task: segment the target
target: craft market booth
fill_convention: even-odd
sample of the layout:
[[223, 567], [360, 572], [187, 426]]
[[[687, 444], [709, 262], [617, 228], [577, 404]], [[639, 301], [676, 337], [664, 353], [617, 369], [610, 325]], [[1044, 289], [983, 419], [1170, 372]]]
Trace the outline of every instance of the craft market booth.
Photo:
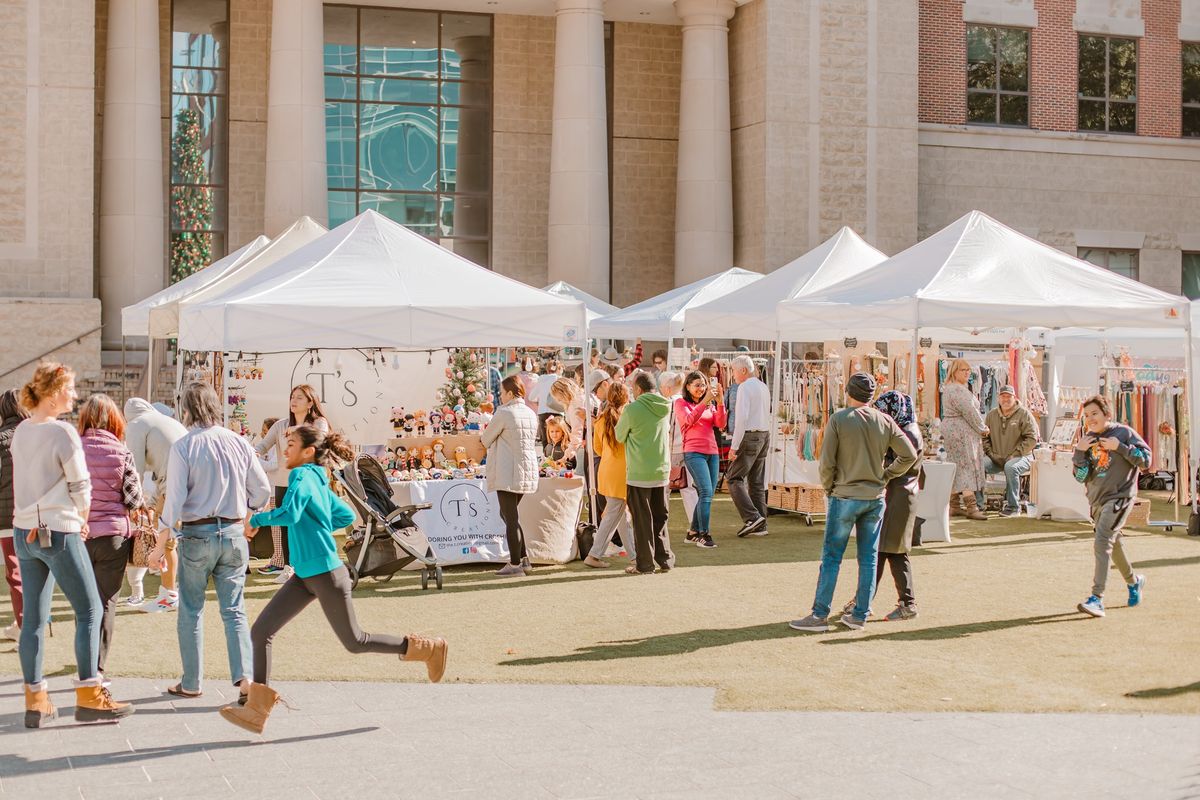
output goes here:
[[[265, 383], [264, 373], [281, 382], [270, 409], [282, 416], [291, 386], [309, 380], [318, 389], [332, 423], [363, 450], [377, 456], [388, 471], [397, 503], [431, 503], [415, 516], [441, 564], [507, 561], [507, 544], [494, 493], [487, 492], [479, 431], [488, 418], [487, 349], [520, 346], [581, 349], [588, 338], [584, 304], [523, 284], [476, 265], [375, 212], [367, 211], [285, 255], [234, 286], [179, 304], [179, 343], [185, 350], [226, 355], [221, 368], [228, 400], [246, 405], [249, 388], [238, 383]], [[583, 478], [557, 472], [521, 503], [520, 517], [532, 561], [559, 564], [575, 557], [575, 531], [584, 492]], [[257, 423], [265, 409], [246, 414]], [[430, 373], [444, 375], [439, 389]]]
[[[1005, 226], [975, 210], [935, 234], [880, 264], [825, 288], [778, 305], [778, 348], [788, 341], [801, 342], [839, 335], [847, 345], [858, 341], [895, 343], [897, 350], [878, 363], [870, 356], [854, 365], [843, 351], [831, 366], [827, 361], [817, 366], [830, 399], [822, 404], [827, 409], [839, 406], [846, 376], [856, 367], [869, 368], [889, 386], [914, 394], [927, 432], [926, 457], [938, 452], [938, 356], [970, 353], [984, 346], [1011, 360], [1014, 380], [1029, 399], [1034, 384], [1028, 378], [1036, 343], [1048, 343], [1047, 331], [1066, 329], [1101, 331], [1138, 327], [1177, 332], [1190, 340], [1191, 321], [1187, 299], [1165, 293], [1065, 254]], [[947, 505], [953, 481], [952, 464], [926, 460], [925, 483], [917, 508], [925, 540], [949, 539]], [[1185, 378], [1191, 374], [1192, 352], [1181, 341]], [[1037, 465], [1035, 459], [1034, 504], [1039, 512]], [[887, 372], [878, 369], [877, 363], [889, 364]]]

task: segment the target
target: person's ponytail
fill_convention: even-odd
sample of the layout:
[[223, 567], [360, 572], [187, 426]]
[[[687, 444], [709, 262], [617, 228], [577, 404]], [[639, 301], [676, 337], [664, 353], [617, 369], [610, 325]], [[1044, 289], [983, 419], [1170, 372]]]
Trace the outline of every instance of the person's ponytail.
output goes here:
[[298, 438], [302, 448], [312, 447], [315, 451], [314, 462], [331, 470], [354, 458], [355, 452], [348, 440], [340, 433], [332, 432], [326, 433], [311, 425], [301, 425], [292, 429], [289, 434]]

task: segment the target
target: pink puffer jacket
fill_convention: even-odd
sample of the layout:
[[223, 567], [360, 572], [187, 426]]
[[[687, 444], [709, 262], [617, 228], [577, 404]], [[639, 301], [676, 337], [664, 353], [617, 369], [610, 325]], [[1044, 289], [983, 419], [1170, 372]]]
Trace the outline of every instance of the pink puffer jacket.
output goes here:
[[[91, 502], [88, 519], [89, 537], [116, 536], [130, 537], [133, 533], [129, 517], [130, 501], [134, 503], [133, 508], [141, 505], [141, 489], [131, 453], [123, 443], [107, 430], [93, 429], [86, 430], [81, 438], [92, 487]], [[131, 481], [134, 485], [126, 487], [126, 481]]]

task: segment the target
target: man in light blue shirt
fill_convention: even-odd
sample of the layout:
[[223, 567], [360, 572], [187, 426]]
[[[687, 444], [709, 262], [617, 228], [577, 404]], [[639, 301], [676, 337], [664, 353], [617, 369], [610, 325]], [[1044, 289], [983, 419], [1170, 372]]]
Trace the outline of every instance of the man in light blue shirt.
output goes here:
[[168, 463], [166, 493], [158, 548], [151, 554], [151, 564], [161, 561], [164, 548], [171, 548], [178, 540], [180, 553], [178, 638], [183, 669], [182, 681], [167, 690], [170, 695], [195, 698], [201, 695], [202, 639], [202, 614], [209, 577], [213, 579], [224, 626], [231, 678], [235, 686], [252, 677], [250, 630], [244, 604], [244, 580], [249, 557], [244, 520], [251, 511], [264, 507], [271, 497], [271, 485], [253, 449], [243, 438], [223, 427], [220, 401], [211, 385], [195, 383], [186, 387], [181, 403], [183, 419], [190, 431], [172, 446]]

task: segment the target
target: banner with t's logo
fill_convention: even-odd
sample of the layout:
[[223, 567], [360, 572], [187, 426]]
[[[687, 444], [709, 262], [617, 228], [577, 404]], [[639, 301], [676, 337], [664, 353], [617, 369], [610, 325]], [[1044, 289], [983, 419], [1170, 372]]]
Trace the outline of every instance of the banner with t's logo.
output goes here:
[[[452, 480], [448, 481], [418, 481], [407, 484], [411, 504], [431, 503], [432, 507], [417, 513], [414, 518], [426, 536], [439, 562], [447, 565], [481, 562], [506, 562], [509, 554], [504, 525], [499, 513], [497, 495], [487, 491], [483, 480]], [[403, 506], [403, 499], [398, 497], [397, 502]]]

